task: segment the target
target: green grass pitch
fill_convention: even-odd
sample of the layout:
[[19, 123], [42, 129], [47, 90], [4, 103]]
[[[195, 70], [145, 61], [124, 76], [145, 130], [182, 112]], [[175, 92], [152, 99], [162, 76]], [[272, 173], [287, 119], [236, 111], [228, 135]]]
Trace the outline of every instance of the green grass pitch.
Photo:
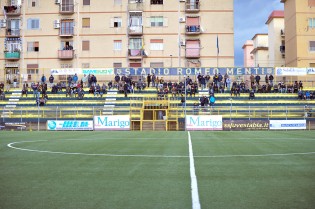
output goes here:
[[[0, 132], [0, 209], [127, 209], [192, 209], [192, 204], [188, 132]], [[282, 131], [210, 132], [190, 132], [194, 157], [195, 171], [197, 179], [200, 204], [202, 209], [212, 208], [233, 209], [294, 209], [310, 209], [315, 207], [315, 131]]]

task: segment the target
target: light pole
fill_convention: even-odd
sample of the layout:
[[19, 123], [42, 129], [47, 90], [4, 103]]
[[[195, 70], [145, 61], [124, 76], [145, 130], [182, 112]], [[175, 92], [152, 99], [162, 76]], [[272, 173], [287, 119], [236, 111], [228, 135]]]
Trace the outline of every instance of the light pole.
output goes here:
[[187, 97], [186, 86], [186, 75], [184, 75], [184, 93], [185, 95], [184, 100], [185, 98], [184, 105], [184, 112], [185, 126], [185, 132], [186, 130], [186, 101]]

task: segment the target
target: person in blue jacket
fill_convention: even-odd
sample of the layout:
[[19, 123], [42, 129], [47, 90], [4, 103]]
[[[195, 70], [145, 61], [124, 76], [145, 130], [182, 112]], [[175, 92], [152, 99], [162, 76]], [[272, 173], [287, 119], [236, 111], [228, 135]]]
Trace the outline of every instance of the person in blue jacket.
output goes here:
[[210, 95], [209, 102], [210, 100], [210, 107], [213, 108], [216, 100], [214, 96], [215, 95]]

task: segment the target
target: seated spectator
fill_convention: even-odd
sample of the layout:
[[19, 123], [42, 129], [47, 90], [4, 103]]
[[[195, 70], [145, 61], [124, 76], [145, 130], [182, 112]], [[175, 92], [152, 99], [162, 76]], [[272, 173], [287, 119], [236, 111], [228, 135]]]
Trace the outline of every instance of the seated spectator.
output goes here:
[[66, 90], [66, 97], [69, 97], [67, 96], [72, 97], [73, 97], [73, 93], [74, 93], [72, 89], [69, 87], [67, 87]]
[[298, 99], [300, 100], [304, 99], [304, 95], [302, 91], [300, 89], [298, 92]]
[[109, 83], [108, 81], [108, 88], [110, 91], [113, 87], [113, 84], [111, 80]]
[[41, 98], [40, 98], [39, 102], [39, 106], [44, 106], [45, 104], [45, 98], [43, 97]]
[[177, 90], [177, 89], [173, 83], [171, 91], [172, 93], [172, 97], [176, 97], [178, 93]]
[[78, 99], [80, 99], [80, 100], [84, 98], [84, 90], [81, 88], [79, 88], [77, 89]]
[[303, 90], [303, 85], [302, 81], [299, 81], [299, 89], [302, 90]]
[[98, 84], [95, 86], [94, 97], [100, 95], [101, 91], [100, 85]]
[[273, 88], [273, 92], [276, 93], [280, 92], [279, 91], [278, 85], [276, 84], [274, 84]]
[[5, 98], [5, 93], [2, 88], [1, 90], [0, 88], [0, 100], [4, 100]]
[[255, 93], [252, 89], [252, 91], [250, 91], [249, 96], [249, 100], [254, 100], [255, 98]]
[[310, 92], [308, 91], [306, 91], [304, 97], [305, 100], [310, 100]]
[[314, 94], [315, 92], [310, 92], [310, 99], [313, 100], [314, 98]]

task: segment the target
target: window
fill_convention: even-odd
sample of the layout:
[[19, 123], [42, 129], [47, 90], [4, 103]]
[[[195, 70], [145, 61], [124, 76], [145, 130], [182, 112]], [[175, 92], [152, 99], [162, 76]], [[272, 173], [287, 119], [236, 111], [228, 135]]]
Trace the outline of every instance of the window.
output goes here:
[[83, 0], [83, 5], [90, 5], [90, 0]]
[[200, 55], [200, 41], [198, 40], [187, 40], [186, 43], [186, 57], [199, 57]]
[[315, 52], [315, 41], [311, 41], [309, 42], [310, 50], [311, 52]]
[[82, 68], [90, 68], [90, 63], [82, 63]]
[[163, 50], [164, 46], [163, 48], [164, 45], [163, 44], [163, 39], [151, 39], [150, 42], [150, 50]]
[[29, 18], [27, 21], [27, 29], [30, 30], [35, 30], [39, 29], [40, 25], [39, 27], [40, 23], [40, 20], [38, 19], [33, 18]]
[[151, 0], [151, 4], [163, 4], [163, 0]]
[[113, 63], [113, 67], [116, 68], [121, 68], [122, 67], [122, 63]]
[[110, 22], [110, 27], [115, 27], [116, 28], [121, 27], [122, 21], [121, 17], [115, 17], [110, 19], [111, 23]]
[[313, 7], [311, 6], [315, 6], [315, 0], [308, 0], [308, 6]]
[[152, 27], [160, 27], [164, 26], [163, 17], [164, 16], [153, 16], [150, 18], [151, 26]]
[[122, 0], [114, 0], [114, 5], [121, 5], [122, 4]]
[[19, 38], [11, 38], [6, 41], [4, 46], [7, 51], [10, 52], [14, 52], [21, 51], [21, 45], [22, 47], [21, 39]]
[[85, 41], [87, 40], [83, 41], [82, 42], [82, 51], [89, 51], [90, 49], [90, 41]]
[[39, 42], [27, 42], [27, 51], [30, 52], [38, 52], [39, 50]]
[[73, 68], [73, 64], [71, 63], [63, 63], [62, 65], [61, 63], [61, 68]]
[[312, 29], [314, 29], [315, 27], [315, 18], [309, 18], [309, 22], [308, 27]]
[[74, 33], [74, 24], [73, 20], [69, 20], [71, 19], [67, 20], [61, 20], [60, 33], [60, 35], [73, 35]]
[[114, 40], [114, 50], [122, 50], [122, 41], [120, 40]]
[[142, 39], [140, 38], [133, 38], [129, 39], [129, 49], [135, 49], [137, 50], [142, 48]]
[[39, 4], [39, 0], [28, 0], [28, 3], [29, 7], [37, 7]]
[[38, 74], [38, 64], [27, 64], [27, 74]]
[[90, 28], [90, 18], [82, 18], [82, 28]]
[[163, 68], [164, 67], [164, 63], [162, 62], [151, 62], [150, 64], [150, 68]]

